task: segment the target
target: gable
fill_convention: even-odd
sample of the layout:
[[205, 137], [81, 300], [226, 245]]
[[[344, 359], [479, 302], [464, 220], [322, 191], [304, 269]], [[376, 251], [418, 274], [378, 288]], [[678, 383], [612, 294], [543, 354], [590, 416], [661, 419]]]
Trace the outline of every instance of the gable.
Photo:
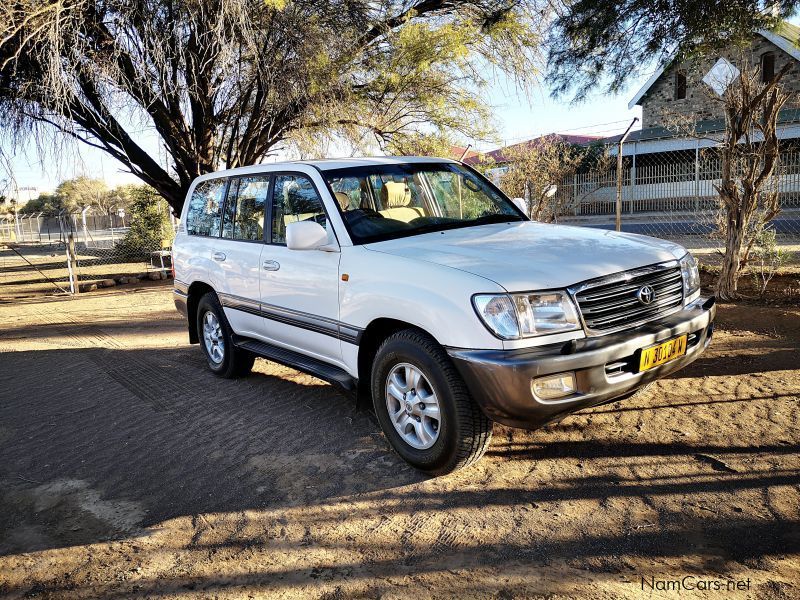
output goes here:
[[[765, 30], [758, 30], [758, 35], [762, 37], [793, 58], [800, 63], [800, 28], [784, 21], [771, 31]], [[628, 108], [630, 109], [639, 104], [642, 99], [651, 88], [671, 65], [674, 59], [674, 53], [645, 83], [634, 96], [628, 104]]]

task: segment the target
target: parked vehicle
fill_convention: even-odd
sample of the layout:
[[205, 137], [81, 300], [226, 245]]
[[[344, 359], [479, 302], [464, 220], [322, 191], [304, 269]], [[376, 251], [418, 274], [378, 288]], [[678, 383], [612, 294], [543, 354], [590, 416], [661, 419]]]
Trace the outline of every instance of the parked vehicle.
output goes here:
[[475, 462], [489, 446], [493, 421], [531, 430], [576, 411], [622, 397], [694, 361], [711, 341], [715, 310], [714, 298], [702, 298], [696, 261], [680, 245], [643, 236], [533, 222], [489, 181], [461, 162], [427, 158], [376, 158], [292, 162], [232, 169], [198, 177], [189, 191], [174, 244], [175, 305], [187, 317], [190, 342], [199, 343], [211, 370], [224, 378], [248, 374], [257, 355], [285, 364], [357, 392], [359, 399], [369, 399], [390, 445], [410, 464], [429, 473], [445, 473]]

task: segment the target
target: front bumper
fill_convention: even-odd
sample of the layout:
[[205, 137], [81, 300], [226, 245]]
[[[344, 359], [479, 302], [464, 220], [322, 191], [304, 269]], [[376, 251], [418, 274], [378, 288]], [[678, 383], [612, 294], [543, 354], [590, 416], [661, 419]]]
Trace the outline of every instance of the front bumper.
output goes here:
[[[679, 312], [628, 331], [603, 336], [586, 338], [570, 342], [517, 350], [471, 350], [448, 348], [448, 353], [485, 414], [494, 421], [514, 427], [534, 429], [581, 409], [597, 405], [632, 393], [646, 384], [676, 371], [697, 359], [711, 341], [716, 310], [715, 299], [698, 299]], [[578, 390], [576, 394], [565, 399], [546, 401], [535, 398], [531, 391], [531, 380], [543, 375], [574, 371]], [[686, 355], [643, 373], [638, 371], [640, 350], [684, 334], [688, 335]]]

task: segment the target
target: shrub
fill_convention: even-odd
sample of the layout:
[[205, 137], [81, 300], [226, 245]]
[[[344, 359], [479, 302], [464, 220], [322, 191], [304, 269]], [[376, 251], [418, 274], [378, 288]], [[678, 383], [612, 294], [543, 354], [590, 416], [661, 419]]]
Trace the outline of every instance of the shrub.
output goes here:
[[171, 244], [174, 234], [169, 218], [169, 207], [166, 201], [152, 188], [148, 186], [137, 186], [130, 191], [131, 202], [129, 208], [131, 212], [130, 228], [123, 239], [115, 248], [115, 252], [118, 258], [133, 261], [148, 260], [151, 252], [163, 249]]

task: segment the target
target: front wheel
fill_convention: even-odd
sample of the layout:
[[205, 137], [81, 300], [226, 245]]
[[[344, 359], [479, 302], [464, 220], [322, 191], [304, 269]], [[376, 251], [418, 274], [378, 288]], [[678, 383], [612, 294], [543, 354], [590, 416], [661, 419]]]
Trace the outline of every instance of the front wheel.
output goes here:
[[410, 329], [401, 331], [387, 338], [379, 348], [372, 369], [371, 387], [374, 407], [381, 428], [392, 446], [403, 459], [416, 468], [431, 474], [444, 474], [472, 464], [482, 456], [489, 445], [492, 431], [492, 423], [483, 413], [471, 397], [466, 386], [444, 350], [428, 334]]
[[246, 375], [250, 372], [254, 364], [255, 356], [251, 353], [234, 346], [232, 332], [216, 294], [209, 292], [199, 300], [197, 314], [197, 330], [201, 348], [206, 358], [209, 369], [218, 376], [226, 378], [234, 378]]

